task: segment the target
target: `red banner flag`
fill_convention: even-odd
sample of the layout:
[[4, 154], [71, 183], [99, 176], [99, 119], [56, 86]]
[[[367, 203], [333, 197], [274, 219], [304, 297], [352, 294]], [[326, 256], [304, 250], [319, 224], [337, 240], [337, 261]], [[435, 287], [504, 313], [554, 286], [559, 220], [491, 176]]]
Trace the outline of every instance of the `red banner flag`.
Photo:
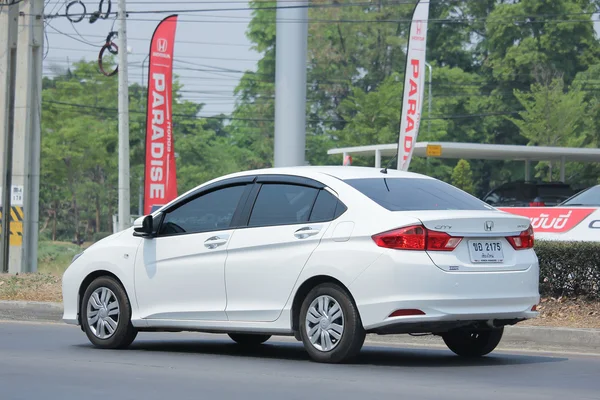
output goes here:
[[154, 32], [150, 49], [147, 109], [146, 140], [144, 207], [144, 214], [149, 214], [156, 208], [166, 204], [177, 197], [177, 188], [176, 167], [172, 129], [172, 75], [174, 46], [177, 21], [177, 15], [172, 15], [161, 21]]
[[426, 53], [427, 36], [430, 1], [424, 0], [419, 0], [415, 6], [409, 31], [403, 96], [397, 162], [398, 170], [408, 171], [419, 130], [425, 85]]

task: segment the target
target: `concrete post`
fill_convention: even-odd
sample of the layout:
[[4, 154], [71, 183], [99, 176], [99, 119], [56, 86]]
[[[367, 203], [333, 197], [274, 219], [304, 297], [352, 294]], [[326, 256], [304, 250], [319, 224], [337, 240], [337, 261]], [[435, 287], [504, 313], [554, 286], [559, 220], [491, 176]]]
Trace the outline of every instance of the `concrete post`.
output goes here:
[[381, 150], [377, 149], [375, 151], [375, 168], [381, 168], [381, 158], [382, 158], [381, 154]]
[[[12, 0], [0, 0], [0, 131], [0, 153], [2, 157], [0, 164], [0, 182], [2, 190], [0, 197], [0, 205], [5, 205], [4, 209], [9, 210], [11, 201], [12, 161], [12, 154], [14, 123], [14, 102], [16, 71], [16, 59], [18, 16], [18, 5], [7, 6]], [[10, 222], [10, 212], [3, 214], [2, 232], [0, 232], [1, 241], [0, 250], [0, 272], [9, 272]]]
[[118, 81], [119, 79], [118, 112], [118, 125], [119, 137], [118, 144], [119, 148], [118, 157], [119, 172], [118, 181], [118, 224], [119, 232], [130, 227], [130, 215], [131, 211], [130, 196], [130, 158], [129, 135], [129, 109], [127, 49], [126, 8], [126, 0], [119, 0], [118, 7], [118, 16], [119, 22], [118, 39], [119, 53], [118, 51], [119, 64]]
[[306, 71], [308, 20], [308, 7], [288, 8], [294, 6], [308, 6], [308, 1], [280, 1], [276, 4], [282, 8], [277, 9], [276, 19], [282, 23], [277, 23], [276, 32], [275, 127], [274, 150], [274, 167], [299, 166], [305, 165], [306, 109]]
[[15, 105], [15, 122], [13, 152], [13, 173], [12, 177], [13, 193], [13, 206], [22, 206], [22, 245], [11, 247], [9, 273], [37, 272], [37, 255], [39, 224], [39, 189], [41, 141], [41, 107], [43, 36], [43, 20], [44, 0], [30, 0], [19, 3], [19, 30], [17, 44], [17, 63]]

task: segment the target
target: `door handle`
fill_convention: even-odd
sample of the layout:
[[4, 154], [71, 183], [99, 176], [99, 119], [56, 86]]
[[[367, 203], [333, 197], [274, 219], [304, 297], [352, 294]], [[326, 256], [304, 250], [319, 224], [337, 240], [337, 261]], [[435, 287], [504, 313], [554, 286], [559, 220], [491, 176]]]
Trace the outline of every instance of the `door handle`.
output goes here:
[[207, 239], [204, 243], [205, 247], [209, 249], [214, 249], [227, 243], [227, 238], [222, 238], [217, 236]]
[[310, 227], [306, 227], [298, 230], [294, 233], [294, 236], [299, 239], [303, 239], [319, 234], [320, 230], [321, 229], [314, 229]]

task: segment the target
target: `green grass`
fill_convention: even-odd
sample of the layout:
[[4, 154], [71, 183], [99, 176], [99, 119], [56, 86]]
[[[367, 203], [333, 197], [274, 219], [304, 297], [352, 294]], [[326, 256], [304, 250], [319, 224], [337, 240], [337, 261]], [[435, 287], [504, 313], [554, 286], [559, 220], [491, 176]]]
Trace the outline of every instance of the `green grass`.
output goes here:
[[38, 247], [38, 268], [39, 272], [53, 274], [62, 275], [71, 262], [74, 256], [84, 250], [83, 248], [69, 243], [63, 242], [41, 241]]

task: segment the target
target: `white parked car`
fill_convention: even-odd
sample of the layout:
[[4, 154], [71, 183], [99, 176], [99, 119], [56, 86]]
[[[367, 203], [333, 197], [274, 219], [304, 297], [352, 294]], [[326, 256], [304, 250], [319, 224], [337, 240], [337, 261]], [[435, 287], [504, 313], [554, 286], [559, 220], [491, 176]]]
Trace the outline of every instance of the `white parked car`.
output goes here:
[[132, 228], [113, 235], [93, 245], [75, 259], [63, 276], [64, 322], [80, 325], [94, 345], [101, 348], [124, 348], [131, 344], [139, 331], [191, 331], [226, 333], [241, 345], [259, 345], [274, 335], [293, 335], [302, 342], [313, 360], [324, 362], [343, 362], [360, 352], [366, 334], [431, 333], [441, 336], [452, 351], [461, 356], [482, 356], [492, 351], [501, 339], [504, 326], [537, 316], [539, 265], [533, 246], [533, 232], [527, 218], [501, 212], [449, 184], [418, 174], [357, 167], [302, 167], [241, 172], [208, 182], [183, 195], [151, 215], [139, 219]]

